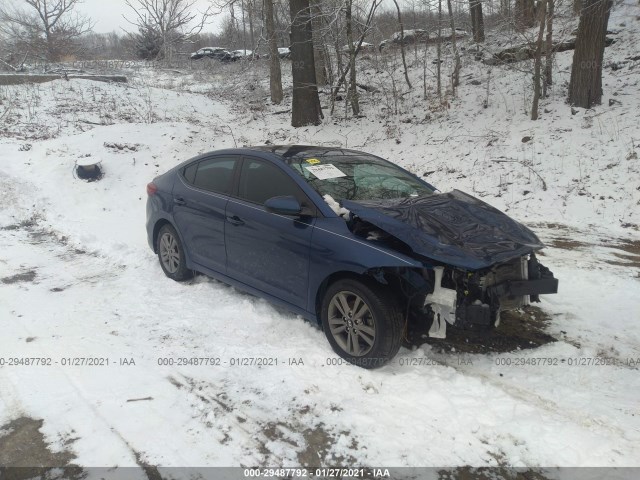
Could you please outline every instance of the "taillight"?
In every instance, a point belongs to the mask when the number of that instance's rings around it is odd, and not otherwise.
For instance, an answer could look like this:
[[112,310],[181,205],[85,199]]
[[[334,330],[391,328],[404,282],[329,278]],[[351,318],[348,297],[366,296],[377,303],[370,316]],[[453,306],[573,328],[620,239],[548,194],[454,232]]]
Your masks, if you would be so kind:
[[158,190],[156,185],[152,182],[150,183],[148,183],[146,187],[147,193],[150,196],[154,195],[157,191]]

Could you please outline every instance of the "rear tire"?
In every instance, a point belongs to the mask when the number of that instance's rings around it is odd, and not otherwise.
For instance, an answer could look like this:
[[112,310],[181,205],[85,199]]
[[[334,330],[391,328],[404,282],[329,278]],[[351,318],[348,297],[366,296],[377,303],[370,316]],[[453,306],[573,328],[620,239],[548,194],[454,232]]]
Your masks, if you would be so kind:
[[378,368],[389,362],[397,353],[400,347],[404,322],[402,311],[397,300],[391,291],[373,282],[350,279],[341,279],[329,286],[324,296],[321,309],[321,317],[323,329],[328,340],[335,352],[350,363],[367,369]]
[[166,276],[176,281],[183,281],[193,277],[193,271],[186,267],[186,260],[183,248],[179,237],[174,227],[169,224],[165,224],[161,228],[157,236],[157,248],[158,256],[161,267]]

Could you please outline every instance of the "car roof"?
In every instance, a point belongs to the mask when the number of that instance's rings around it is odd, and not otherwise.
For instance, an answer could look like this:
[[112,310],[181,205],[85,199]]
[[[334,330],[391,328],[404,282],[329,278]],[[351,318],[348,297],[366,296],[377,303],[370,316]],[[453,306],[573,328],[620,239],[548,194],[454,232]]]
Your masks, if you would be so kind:
[[261,145],[259,146],[247,147],[251,150],[272,153],[286,160],[292,157],[303,156],[351,156],[356,155],[361,156],[365,155],[370,156],[374,156],[369,153],[337,147],[329,146],[294,145]]
[[254,153],[270,154],[272,160],[279,161],[289,165],[293,158],[305,157],[308,158],[330,156],[368,156],[374,158],[379,158],[374,155],[364,152],[337,147],[327,146],[293,145],[262,145],[258,146],[250,146],[239,148],[230,148],[205,152],[189,159],[173,168],[181,168],[190,163],[204,159],[212,155],[247,155]]

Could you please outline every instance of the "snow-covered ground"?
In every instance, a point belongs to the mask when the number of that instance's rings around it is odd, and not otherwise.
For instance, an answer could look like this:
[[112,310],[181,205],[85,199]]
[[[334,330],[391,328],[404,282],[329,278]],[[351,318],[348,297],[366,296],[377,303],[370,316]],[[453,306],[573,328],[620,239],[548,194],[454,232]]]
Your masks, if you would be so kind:
[[[558,54],[553,90],[541,103],[541,121],[530,121],[524,111],[530,101],[530,77],[515,69],[485,66],[466,57],[458,97],[445,109],[433,99],[422,101],[420,63],[411,68],[414,90],[400,97],[397,116],[384,69],[365,68],[359,81],[381,88],[379,93],[362,93],[363,118],[344,120],[344,105],[318,127],[290,128],[287,104],[270,106],[264,64],[225,66],[229,75],[140,71],[129,85],[74,80],[0,88],[1,107],[12,106],[0,129],[0,441],[4,426],[21,417],[44,420],[40,430],[52,451],[68,451],[79,466],[294,466],[298,465],[423,466],[638,466],[640,457],[640,180],[640,99],[638,62],[629,61],[619,70],[605,69],[603,106],[574,112],[564,103],[572,52]],[[532,227],[548,245],[543,260],[560,279],[560,293],[544,297],[541,307],[550,319],[544,330],[558,340],[536,348],[504,352],[446,353],[428,343],[413,351],[402,349],[393,363],[373,372],[339,363],[321,331],[298,317],[202,276],[182,285],[166,279],[145,240],[145,186],[155,175],[198,153],[216,148],[266,143],[323,143],[361,149],[390,159],[422,176],[444,191],[455,187],[480,197]],[[616,43],[605,51],[605,62],[619,62],[638,54],[640,7],[630,1],[613,12],[609,28],[619,30]],[[100,161],[105,178],[89,183],[74,178],[74,165],[89,158]],[[244,358],[270,359],[278,365],[236,365]],[[97,359],[101,365],[67,365],[79,358]],[[15,359],[36,358],[39,365],[11,365]],[[401,70],[393,70],[398,89],[405,93]]]

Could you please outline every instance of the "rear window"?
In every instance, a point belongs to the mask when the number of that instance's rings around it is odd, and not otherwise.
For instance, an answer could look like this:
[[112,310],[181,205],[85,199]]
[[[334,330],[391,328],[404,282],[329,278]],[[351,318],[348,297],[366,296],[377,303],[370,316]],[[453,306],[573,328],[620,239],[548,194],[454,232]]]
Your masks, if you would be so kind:
[[193,184],[194,182],[198,164],[196,163],[185,168],[183,172],[183,175],[185,179],[188,183]]
[[216,158],[214,159],[204,160],[198,163],[186,167],[183,173],[185,180],[190,183],[195,187],[209,191],[226,194],[230,193],[232,179],[236,161],[232,158]]

